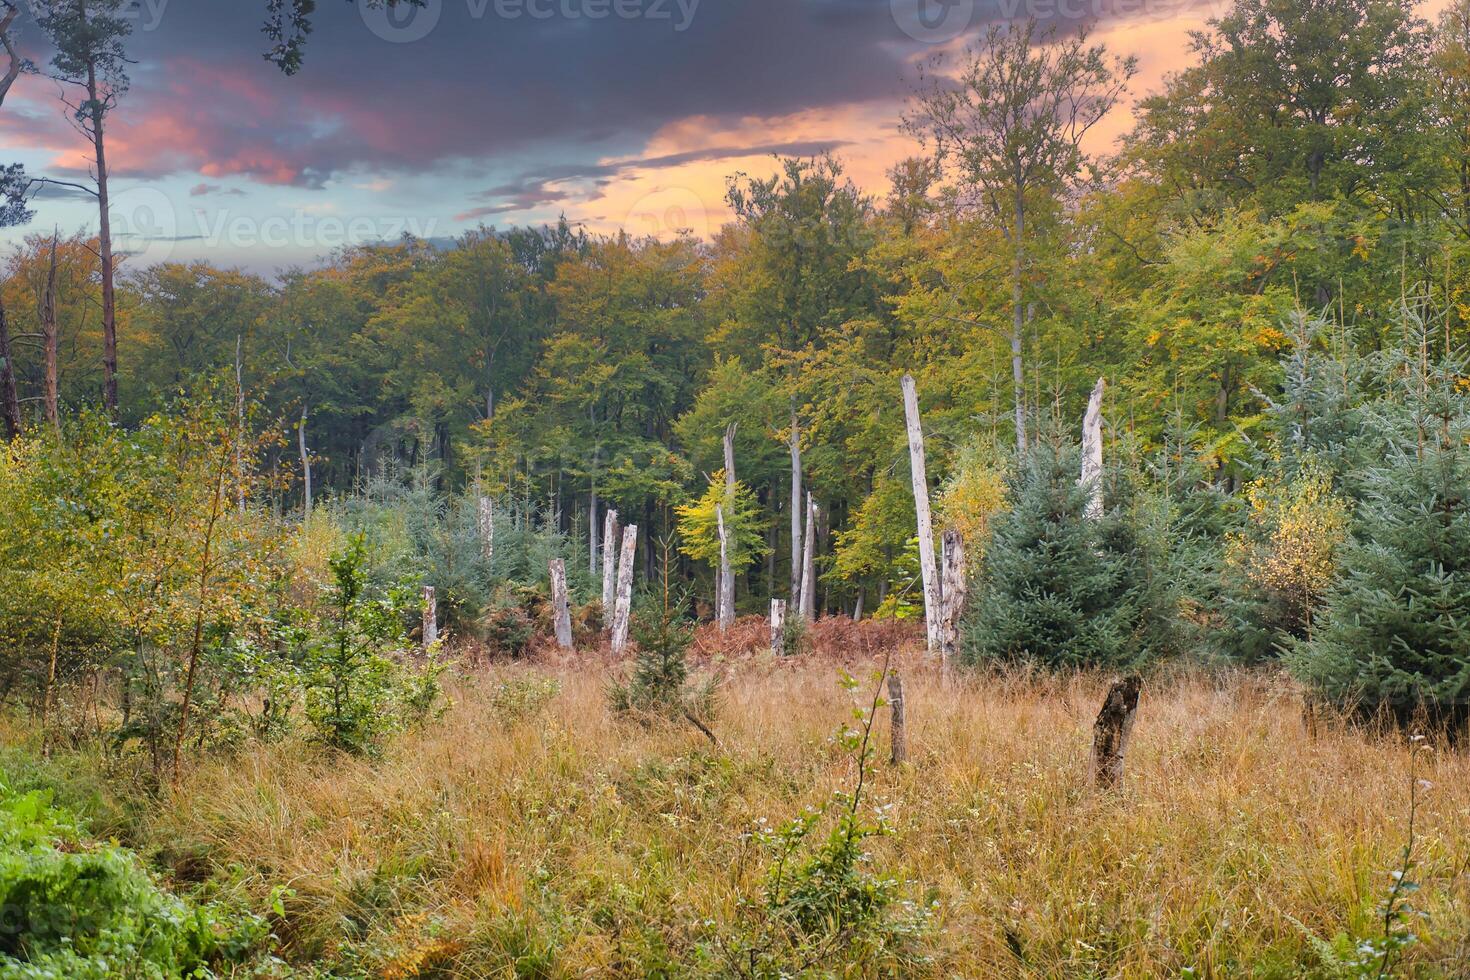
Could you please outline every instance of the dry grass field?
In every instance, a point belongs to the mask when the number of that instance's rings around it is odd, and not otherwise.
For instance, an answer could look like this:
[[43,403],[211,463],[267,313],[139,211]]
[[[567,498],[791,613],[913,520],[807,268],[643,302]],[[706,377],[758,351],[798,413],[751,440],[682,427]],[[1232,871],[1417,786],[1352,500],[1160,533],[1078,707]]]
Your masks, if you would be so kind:
[[[750,658],[724,672],[714,746],[690,725],[645,726],[609,714],[606,665],[498,666],[467,672],[451,682],[452,707],[425,730],[399,738],[380,760],[329,758],[292,742],[198,764],[166,798],[137,812],[129,835],[182,883],[215,883],[264,901],[274,884],[292,888],[277,928],[292,961],[346,963],[380,976],[685,976],[711,933],[740,920],[740,902],[759,893],[769,858],[749,832],[763,821],[774,825],[853,786],[855,762],[831,736],[872,689],[873,664],[848,662],[861,692],[842,690],[833,660]],[[871,869],[899,877],[905,898],[933,910],[902,975],[949,977],[1330,976],[1309,935],[1344,946],[1383,934],[1378,912],[1409,834],[1411,767],[1419,784],[1411,873],[1416,941],[1395,968],[1396,975],[1463,976],[1470,952],[1470,761],[1446,748],[1415,750],[1405,738],[1323,723],[1307,732],[1297,691],[1275,675],[1178,673],[1146,682],[1121,791],[1100,794],[1089,784],[1089,733],[1107,678],[965,677],[946,683],[909,653],[894,660],[907,679],[910,763],[888,765],[888,711],[878,711],[875,768],[862,805],[884,811],[894,833],[871,840]]]

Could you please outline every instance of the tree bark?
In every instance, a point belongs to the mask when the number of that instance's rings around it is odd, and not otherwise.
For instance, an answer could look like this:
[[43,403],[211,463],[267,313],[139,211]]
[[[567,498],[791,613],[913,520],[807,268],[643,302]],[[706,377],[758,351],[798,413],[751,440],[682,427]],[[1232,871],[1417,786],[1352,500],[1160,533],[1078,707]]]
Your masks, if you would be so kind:
[[56,284],[58,235],[54,233],[50,248],[50,257],[46,285],[41,305],[40,316],[44,355],[44,378],[43,397],[44,411],[47,421],[56,429],[60,429],[59,406],[59,329],[56,310],[57,296]]
[[423,586],[422,632],[422,645],[425,652],[429,651],[438,639],[436,588],[432,586]]
[[772,653],[778,656],[785,654],[785,629],[787,606],[787,601],[773,598],[771,602],[770,613],[770,639]]
[[493,562],[494,550],[494,518],[493,503],[490,497],[482,495],[477,498],[477,525],[481,554],[488,567]]
[[1103,491],[1103,450],[1101,426],[1101,412],[1105,383],[1104,378],[1099,378],[1090,396],[1083,427],[1081,472],[1079,482],[1088,495],[1085,514],[1089,520],[1097,520],[1102,516],[1104,508]]
[[610,628],[616,595],[618,520],[618,512],[614,509],[610,509],[605,514],[604,523],[602,561],[602,587],[601,596],[603,608],[603,621],[606,628]]
[[549,563],[549,571],[554,613],[554,628],[558,646],[564,650],[569,650],[573,647],[567,581],[563,559],[552,559]]
[[11,347],[9,329],[2,295],[0,295],[0,412],[4,417],[7,438],[13,440],[19,436],[22,426],[13,357]]
[[309,519],[312,511],[312,473],[306,433],[308,414],[307,406],[303,404],[301,415],[298,425],[298,447],[303,476],[303,509],[304,517]]
[[807,498],[806,523],[803,550],[803,564],[799,610],[804,622],[811,623],[815,621],[815,530],[817,521],[818,507],[812,494],[808,491]]
[[896,766],[907,762],[906,711],[906,706],[901,677],[897,671],[889,672],[887,681],[891,714],[891,763]]
[[[721,632],[733,622],[735,614],[735,585],[731,561],[728,534],[724,519],[720,516],[721,554],[718,587],[718,616]],[[732,508],[730,515],[733,520],[737,485],[734,456],[734,439],[737,424],[731,423],[725,430],[723,444],[725,468],[724,473],[726,506]]]
[[727,604],[727,593],[726,584],[730,574],[728,538],[723,505],[718,503],[716,507],[717,528],[720,550],[719,568],[717,586],[717,628],[722,634],[727,630],[733,618],[733,607]]
[[927,647],[931,653],[940,652],[941,648],[939,623],[940,619],[941,586],[936,565],[926,469],[925,452],[916,387],[913,377],[906,373],[901,381],[910,453],[912,485],[917,518],[917,528],[924,603]]
[[614,653],[621,653],[626,645],[630,618],[634,564],[636,560],[638,529],[637,525],[628,525],[623,531],[621,554],[618,567],[617,590],[613,617],[612,640],[612,649]]
[[968,588],[965,544],[958,530],[951,528],[944,531],[942,542],[942,576],[940,630],[940,643],[941,663],[946,670],[958,653],[959,629],[966,601]]
[[1094,726],[1092,757],[1093,778],[1100,788],[1114,788],[1122,781],[1127,745],[1133,725],[1141,689],[1141,678],[1137,675],[1130,675],[1112,683]]
[[790,444],[791,466],[791,548],[790,605],[800,609],[803,562],[803,535],[802,516],[804,499],[802,489],[802,467],[800,450],[799,424],[793,401],[791,416]]

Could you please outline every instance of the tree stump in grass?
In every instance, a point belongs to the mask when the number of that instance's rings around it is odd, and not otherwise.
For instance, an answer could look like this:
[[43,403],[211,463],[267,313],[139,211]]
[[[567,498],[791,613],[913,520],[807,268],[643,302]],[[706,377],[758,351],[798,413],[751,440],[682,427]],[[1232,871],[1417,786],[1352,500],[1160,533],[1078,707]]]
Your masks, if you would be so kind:
[[901,677],[897,672],[890,672],[887,679],[891,714],[891,760],[893,765],[901,765],[907,760],[905,702]]
[[1130,675],[1114,682],[1109,690],[1095,724],[1092,756],[1093,778],[1100,788],[1113,788],[1121,783],[1124,771],[1125,755],[1137,708],[1141,689],[1141,676]]
[[559,649],[568,650],[573,649],[573,640],[569,604],[568,588],[564,560],[558,558],[549,560],[549,572],[553,603],[555,636]]

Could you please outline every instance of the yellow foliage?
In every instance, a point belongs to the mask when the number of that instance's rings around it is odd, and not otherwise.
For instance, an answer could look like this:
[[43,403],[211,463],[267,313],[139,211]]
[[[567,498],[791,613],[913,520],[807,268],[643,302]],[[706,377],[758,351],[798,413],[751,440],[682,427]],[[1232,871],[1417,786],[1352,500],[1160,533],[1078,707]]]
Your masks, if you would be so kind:
[[965,543],[967,560],[973,567],[982,556],[989,538],[992,520],[1005,508],[1006,473],[1002,455],[994,445],[986,443],[974,445],[961,450],[952,473],[942,488],[937,505],[941,527],[951,527],[959,531]]
[[1249,514],[1247,530],[1231,536],[1227,544],[1227,561],[1253,584],[1278,596],[1305,613],[1321,598],[1335,575],[1337,549],[1347,538],[1349,519],[1346,503],[1333,492],[1330,476],[1316,466],[1307,465],[1290,484],[1283,486],[1262,478],[1245,488]]

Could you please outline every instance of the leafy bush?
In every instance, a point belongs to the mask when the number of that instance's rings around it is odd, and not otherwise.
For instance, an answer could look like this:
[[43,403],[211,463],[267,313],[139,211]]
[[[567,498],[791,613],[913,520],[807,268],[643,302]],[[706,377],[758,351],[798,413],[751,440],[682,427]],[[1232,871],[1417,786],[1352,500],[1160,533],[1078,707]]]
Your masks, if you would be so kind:
[[1177,598],[1164,566],[1164,548],[1130,476],[1114,468],[1106,474],[1105,514],[1093,521],[1084,516],[1088,493],[1078,485],[1079,455],[1069,448],[1043,443],[1030,454],[1010,481],[1010,507],[996,519],[994,535],[984,557],[976,597],[963,628],[961,658],[970,664],[1021,659],[1057,667],[1134,665],[1173,652]]
[[534,635],[534,625],[529,615],[518,606],[504,606],[490,610],[482,620],[481,632],[485,642],[492,653],[518,658],[525,654]]
[[103,980],[114,977],[158,978],[214,975],[214,969],[243,964],[256,956],[270,935],[265,920],[216,905],[194,905],[159,888],[131,852],[117,846],[87,841],[67,814],[52,807],[46,793],[13,794],[0,777],[0,905],[6,912],[0,923],[0,977],[69,980]]

